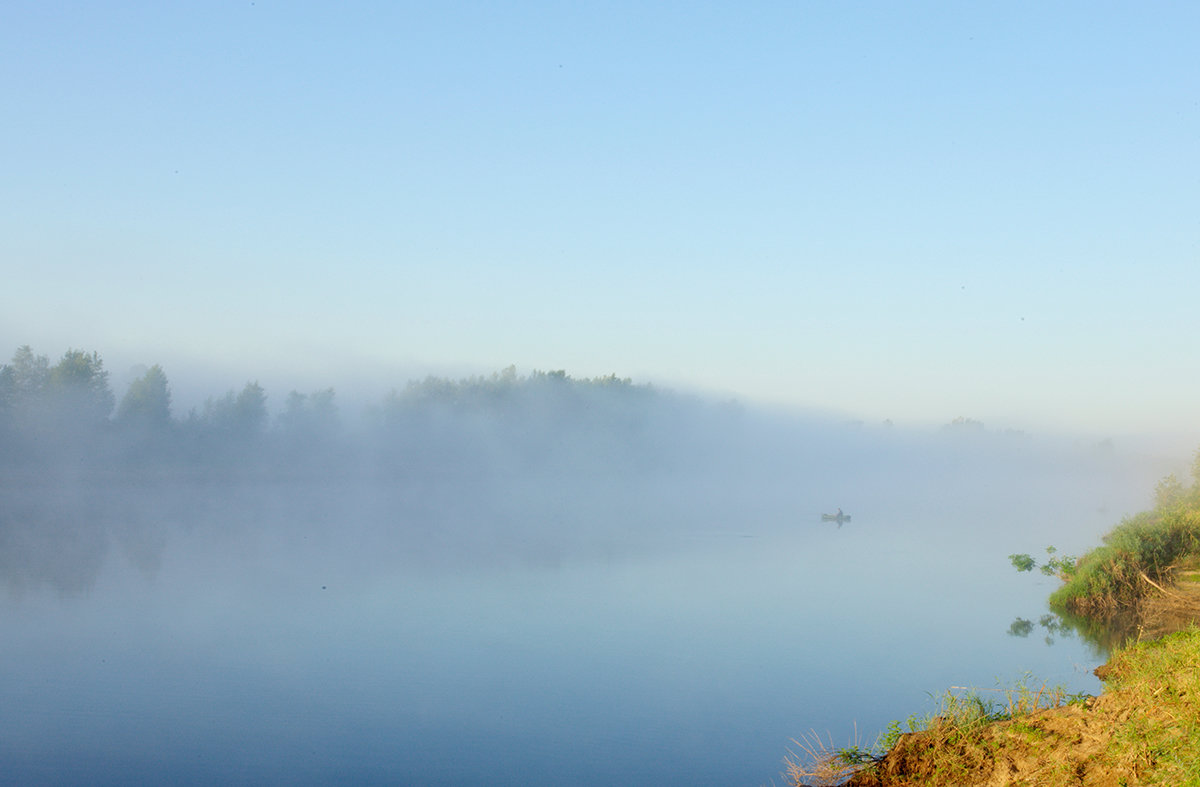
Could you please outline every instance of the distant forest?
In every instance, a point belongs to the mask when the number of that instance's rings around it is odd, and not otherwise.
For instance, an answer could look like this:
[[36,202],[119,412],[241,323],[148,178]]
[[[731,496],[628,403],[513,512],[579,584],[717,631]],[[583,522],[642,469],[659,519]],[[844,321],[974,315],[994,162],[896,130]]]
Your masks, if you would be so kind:
[[576,380],[562,371],[535,371],[521,377],[513,366],[488,376],[454,380],[430,377],[391,391],[348,426],[339,411],[334,389],[288,393],[272,418],[268,406],[268,392],[256,382],[208,399],[185,414],[174,413],[169,377],[157,363],[132,382],[118,401],[99,353],[69,349],[54,363],[25,345],[17,349],[10,362],[0,367],[0,466],[42,472],[172,474],[183,472],[208,474],[385,473],[407,470],[462,472],[486,466],[525,469],[539,464],[655,457],[653,432],[678,416],[685,399],[615,376]]

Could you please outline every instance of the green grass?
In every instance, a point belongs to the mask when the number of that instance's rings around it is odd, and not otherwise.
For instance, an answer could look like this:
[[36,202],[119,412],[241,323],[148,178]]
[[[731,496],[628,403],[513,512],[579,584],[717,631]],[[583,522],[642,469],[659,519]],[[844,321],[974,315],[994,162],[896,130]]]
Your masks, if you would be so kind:
[[1126,763],[1144,768],[1140,784],[1200,785],[1200,628],[1193,628],[1150,642],[1142,643],[1119,652],[1112,660],[1112,675],[1108,681],[1108,689],[1128,711],[1126,719],[1116,730],[1105,753],[1115,766]]
[[1136,606],[1142,597],[1152,586],[1150,582],[1161,584],[1173,580],[1172,574],[1182,561],[1188,561],[1200,552],[1200,506],[1190,499],[1165,510],[1159,509],[1127,518],[1103,538],[1104,544],[1079,558],[1063,586],[1050,595],[1052,608],[1090,615],[1110,613],[1124,607]]

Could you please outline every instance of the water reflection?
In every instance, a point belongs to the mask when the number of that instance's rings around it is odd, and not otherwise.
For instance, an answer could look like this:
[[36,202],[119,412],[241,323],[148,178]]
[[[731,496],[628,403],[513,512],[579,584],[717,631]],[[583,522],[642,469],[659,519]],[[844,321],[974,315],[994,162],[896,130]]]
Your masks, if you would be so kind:
[[[1059,611],[1053,611],[1041,616],[1036,625],[1040,630],[1043,642],[1048,646],[1053,646],[1058,640],[1077,638],[1086,644],[1098,658],[1105,659],[1114,651],[1128,644],[1150,636],[1160,636],[1187,624],[1188,620],[1182,618],[1175,627],[1148,628],[1146,618],[1136,610],[1127,610],[1118,614],[1093,617],[1081,616]],[[1036,630],[1033,621],[1018,616],[1012,623],[1007,632],[1010,637],[1027,638]]]
[[0,511],[0,578],[10,594],[18,596],[47,586],[63,597],[81,595],[92,588],[110,549],[114,515],[97,495],[74,495],[73,490],[44,494],[45,490],[26,490],[5,495],[5,505]]
[[[1033,607],[1042,593],[1013,575],[1003,556],[1061,522],[1089,531],[1068,516],[1091,492],[1022,459],[1002,475],[1028,495],[997,494],[991,477],[901,486],[885,464],[862,463],[852,481],[797,473],[638,472],[433,474],[380,478],[161,478],[130,482],[25,483],[4,488],[0,517],[0,614],[6,634],[0,642],[0,771],[24,782],[128,783],[129,778],[170,783],[322,782],[457,784],[491,780],[532,784],[762,784],[774,779],[790,740],[814,728],[842,740],[857,726],[866,740],[950,685],[984,685],[1028,671],[1077,691],[1093,689],[1086,647],[1033,617],[1004,636],[1014,598]],[[1054,634],[1057,650],[1019,648],[1020,632]],[[852,526],[820,521],[832,498],[855,514]]]
[[[1008,632],[1010,636],[1015,636],[1024,638],[1028,636],[1033,629],[1034,624],[1029,620],[1018,617],[1014,621],[1010,626]],[[1051,641],[1046,644],[1052,644]]]
[[[1070,619],[1060,614],[1052,612],[1041,616],[1036,625],[1041,629],[1043,642],[1048,646],[1055,645],[1056,639],[1071,638],[1082,632],[1085,640],[1095,647],[1097,653],[1108,652],[1101,641],[1093,636],[1084,619]],[[1008,635],[1027,639],[1034,630],[1036,624],[1032,621],[1018,616],[1009,627]]]

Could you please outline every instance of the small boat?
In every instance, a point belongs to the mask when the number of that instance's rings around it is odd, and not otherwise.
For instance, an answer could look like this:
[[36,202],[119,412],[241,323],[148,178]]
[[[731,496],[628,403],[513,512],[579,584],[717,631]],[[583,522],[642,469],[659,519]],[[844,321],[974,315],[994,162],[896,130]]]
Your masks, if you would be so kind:
[[845,514],[839,510],[836,514],[822,514],[821,517],[822,521],[834,521],[840,524],[851,521],[851,516]]

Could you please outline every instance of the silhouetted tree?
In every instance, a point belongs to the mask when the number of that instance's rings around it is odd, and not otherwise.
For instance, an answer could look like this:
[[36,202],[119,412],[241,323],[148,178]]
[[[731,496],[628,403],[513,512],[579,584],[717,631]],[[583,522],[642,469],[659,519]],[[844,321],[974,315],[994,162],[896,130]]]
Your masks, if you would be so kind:
[[14,353],[11,363],[0,367],[0,456],[7,461],[20,462],[30,458],[30,454],[39,443],[38,432],[46,425],[48,410],[44,395],[49,375],[49,363],[47,357],[35,355],[28,345],[23,345]]
[[11,430],[23,425],[29,427],[36,418],[35,411],[44,406],[43,400],[49,375],[48,359],[44,356],[36,356],[27,344],[17,349],[10,364],[0,367],[0,426]]
[[156,364],[148,369],[144,375],[131,383],[118,408],[116,419],[122,425],[158,430],[166,427],[170,421],[170,408],[171,396],[167,378],[160,366]]
[[29,345],[23,345],[16,350],[11,362],[5,369],[9,371],[9,378],[12,392],[17,397],[29,400],[43,395],[49,378],[49,365],[47,356],[35,356]]
[[106,421],[113,410],[115,399],[108,385],[108,372],[103,369],[103,363],[98,354],[70,349],[65,353],[57,364],[49,370],[47,385],[53,405],[59,413],[59,421],[79,425],[96,425]]
[[314,437],[327,436],[336,430],[338,425],[337,410],[334,400],[334,388],[329,388],[306,395],[293,390],[287,398],[284,411],[279,415],[279,428],[292,437]]
[[262,387],[256,382],[248,382],[240,393],[228,392],[218,400],[210,399],[205,402],[203,413],[199,418],[203,431],[222,434],[228,437],[249,437],[259,434],[264,430],[267,418],[266,395]]
[[235,414],[238,427],[244,434],[253,435],[261,433],[265,428],[267,422],[266,395],[264,389],[256,382],[246,384],[237,397],[235,405]]

